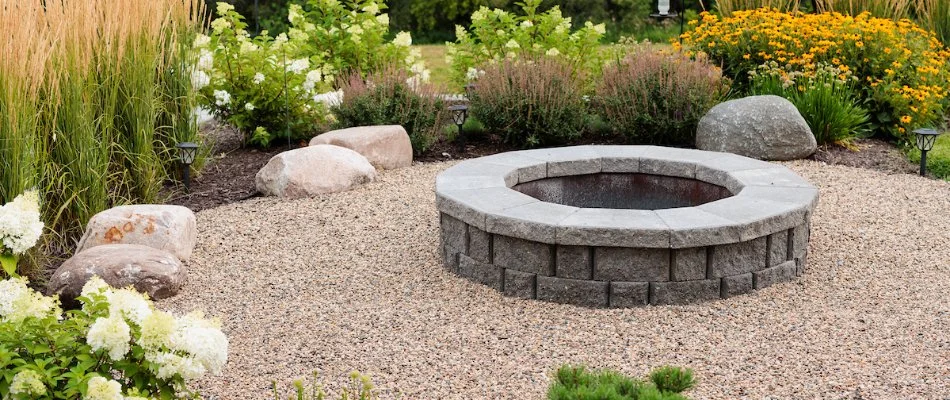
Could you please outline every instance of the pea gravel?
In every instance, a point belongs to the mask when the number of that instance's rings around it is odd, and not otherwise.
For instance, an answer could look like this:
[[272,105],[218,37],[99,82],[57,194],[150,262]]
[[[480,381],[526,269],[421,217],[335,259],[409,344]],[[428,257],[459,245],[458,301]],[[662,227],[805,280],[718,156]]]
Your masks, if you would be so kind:
[[697,305],[598,310],[502,297],[498,292],[444,272],[438,252],[438,221],[433,192],[435,176],[452,163],[430,163],[382,173],[377,181],[354,191],[295,201],[258,198],[198,213],[199,242],[189,266],[189,284],[176,298],[159,302],[159,308],[183,312],[198,308],[221,319],[230,340],[230,359],[223,374],[197,383],[206,397],[217,399],[268,399],[272,379],[285,384],[319,370],[327,389],[336,393],[353,369],[371,375],[383,399],[538,399],[544,396],[552,370],[562,363],[582,363],[643,377],[651,368],[666,364],[693,367],[701,384],[688,394],[697,399],[947,399],[950,395],[950,184],[903,174],[897,175],[806,161],[785,164],[820,187],[821,200],[814,216],[808,268],[801,278],[744,296]]

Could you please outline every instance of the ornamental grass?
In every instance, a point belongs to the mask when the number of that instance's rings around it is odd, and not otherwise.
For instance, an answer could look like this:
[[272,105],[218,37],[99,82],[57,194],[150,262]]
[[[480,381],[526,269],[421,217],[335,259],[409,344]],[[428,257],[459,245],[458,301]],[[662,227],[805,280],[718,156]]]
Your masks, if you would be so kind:
[[161,185],[174,172],[176,142],[197,140],[197,128],[191,116],[195,101],[190,78],[190,46],[200,24],[202,2],[195,0],[156,0],[152,1],[118,0],[22,0],[0,7],[0,26],[4,26],[4,37],[0,44],[0,205],[27,189],[38,189],[42,197],[43,216],[48,228],[46,250],[65,253],[91,216],[109,207],[125,202],[157,202]]

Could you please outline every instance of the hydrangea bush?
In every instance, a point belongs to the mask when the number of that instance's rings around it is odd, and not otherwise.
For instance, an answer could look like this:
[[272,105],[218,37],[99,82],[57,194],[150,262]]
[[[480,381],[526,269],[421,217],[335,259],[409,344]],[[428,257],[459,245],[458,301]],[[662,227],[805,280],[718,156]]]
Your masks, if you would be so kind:
[[391,43],[385,39],[388,32],[388,15],[380,12],[386,7],[373,1],[345,3],[334,0],[311,0],[304,6],[291,4],[288,17],[291,27],[288,32],[272,37],[265,31],[252,38],[243,17],[228,3],[218,3],[210,37],[200,35],[195,44],[195,68],[192,81],[201,92],[204,105],[245,133],[248,145],[267,146],[273,139],[282,138],[292,141],[309,138],[329,125],[334,118],[328,111],[329,100],[336,100],[335,80],[353,71],[368,73],[394,63],[413,72],[412,80],[428,80],[429,72],[421,61],[421,53],[410,49],[411,35],[401,31]]
[[542,55],[558,57],[576,69],[591,73],[597,72],[601,64],[599,57],[593,56],[600,40],[606,32],[604,24],[595,25],[588,21],[583,27],[573,31],[571,19],[562,15],[557,6],[543,13],[536,12],[542,0],[527,0],[521,5],[525,15],[519,16],[497,8],[493,10],[483,7],[471,15],[472,25],[468,30],[460,26],[456,27],[456,43],[448,43],[446,60],[450,64],[452,81],[460,86],[466,82],[477,79],[484,64],[522,57],[536,58]]
[[851,73],[858,79],[858,98],[868,105],[872,121],[879,128],[905,140],[916,127],[937,123],[948,107],[950,72],[950,52],[933,33],[919,27],[911,21],[876,18],[867,13],[852,17],[836,13],[808,14],[790,13],[765,8],[757,10],[737,11],[730,18],[704,13],[694,28],[683,36],[683,44],[693,54],[705,53],[714,61],[722,65],[727,76],[734,78],[739,89],[747,90],[749,86],[748,72],[767,62],[774,61],[788,70],[796,70],[812,76],[823,62]]
[[17,264],[19,257],[35,245],[42,234],[44,225],[41,219],[38,193],[34,191],[29,191],[16,197],[10,203],[0,206],[0,264],[4,273],[8,276],[17,276]]
[[29,288],[25,279],[15,278],[0,281],[0,372],[0,395],[4,399],[31,399],[35,398],[101,400],[167,399],[199,396],[188,388],[188,383],[209,373],[218,374],[226,363],[228,342],[216,321],[206,319],[198,312],[179,317],[153,308],[147,297],[130,289],[111,288],[96,276],[85,285],[79,298],[83,308],[63,313],[57,299],[43,296]]

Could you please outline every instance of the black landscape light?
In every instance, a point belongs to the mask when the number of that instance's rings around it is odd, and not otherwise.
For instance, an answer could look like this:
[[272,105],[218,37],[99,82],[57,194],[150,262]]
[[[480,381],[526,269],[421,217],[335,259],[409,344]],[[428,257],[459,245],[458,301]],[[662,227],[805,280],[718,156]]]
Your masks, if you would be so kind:
[[458,129],[458,135],[457,140],[459,143],[460,148],[464,148],[465,140],[463,132],[463,126],[467,118],[468,109],[468,105],[462,104],[456,104],[458,105],[453,105],[448,108],[452,115],[453,122],[457,125]]
[[649,15],[652,18],[661,20],[679,17],[680,19],[680,36],[679,40],[682,41],[682,36],[684,32],[685,8],[684,0],[678,0],[681,7],[680,13],[671,10],[671,0],[657,0],[657,12]]
[[933,148],[936,139],[941,133],[934,129],[930,128],[922,128],[914,131],[916,138],[916,146],[921,151],[920,168],[920,176],[926,176],[926,159],[927,153]]
[[195,160],[199,147],[197,144],[190,142],[177,143],[177,147],[179,152],[179,158],[182,168],[182,177],[186,192],[190,192],[190,172],[191,166]]

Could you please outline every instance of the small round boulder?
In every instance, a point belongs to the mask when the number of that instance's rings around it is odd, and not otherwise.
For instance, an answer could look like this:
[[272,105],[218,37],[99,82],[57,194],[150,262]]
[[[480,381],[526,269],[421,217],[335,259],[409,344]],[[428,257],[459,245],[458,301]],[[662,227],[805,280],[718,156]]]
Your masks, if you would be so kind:
[[103,281],[116,288],[134,287],[137,291],[148,294],[150,298],[157,299],[172,297],[178,293],[186,281],[186,270],[180,260],[171,253],[143,245],[123,244],[113,244],[93,247],[75,255],[64,263],[55,271],[48,284],[48,293],[59,295],[62,301],[67,304],[73,303],[74,299],[79,296],[85,283],[94,276],[99,276]]
[[320,144],[283,152],[273,157],[256,175],[257,190],[266,195],[288,198],[301,198],[350,190],[374,180],[377,174],[376,170],[365,157],[353,150],[333,145]]
[[782,97],[771,95],[748,97],[724,102],[712,108],[699,122],[696,138],[696,147],[703,150],[732,153],[762,160],[783,161],[806,158],[816,151],[817,145],[815,138],[807,123],[794,105]]

